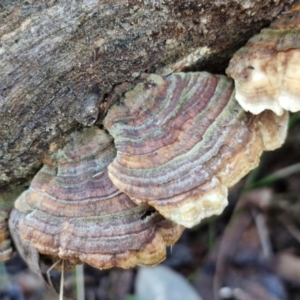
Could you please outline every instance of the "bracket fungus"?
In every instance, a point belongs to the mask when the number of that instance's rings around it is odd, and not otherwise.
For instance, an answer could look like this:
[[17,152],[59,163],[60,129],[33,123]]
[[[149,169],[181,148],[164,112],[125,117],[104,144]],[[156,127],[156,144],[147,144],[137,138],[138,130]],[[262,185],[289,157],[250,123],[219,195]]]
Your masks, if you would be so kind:
[[273,111],[278,115],[282,115],[285,110],[295,112],[300,110],[300,87],[299,83],[300,73],[300,45],[299,41],[300,33],[300,11],[296,11],[283,14],[267,28],[263,30],[248,41],[246,45],[235,53],[226,71],[235,81],[236,93],[236,98],[244,109],[257,115],[267,108]]
[[104,121],[104,125],[113,137],[117,151],[117,156],[108,168],[109,176],[117,187],[139,205],[151,205],[165,217],[188,228],[199,223],[204,218],[222,212],[227,203],[227,188],[233,185],[258,164],[260,155],[263,150],[273,150],[283,143],[286,134],[288,114],[277,116],[269,111],[257,116],[246,113],[237,102],[234,97],[232,80],[222,75],[214,75],[204,72],[196,73],[175,73],[165,78],[157,75],[150,75],[145,82],[139,84],[132,90],[126,93],[120,104],[111,107]]
[[29,189],[22,194],[16,201],[15,208],[22,213],[18,225],[20,238],[31,245],[42,254],[49,255],[57,259],[65,260],[72,265],[84,262],[101,269],[108,268],[115,266],[128,268],[137,264],[146,265],[155,265],[165,258],[167,245],[173,245],[182,233],[183,227],[163,218],[157,211],[147,205],[137,206],[123,193],[114,186],[107,175],[107,165],[114,159],[116,152],[110,136],[96,127],[91,127],[71,134],[69,142],[61,149],[51,155],[51,159],[41,169],[34,178]]

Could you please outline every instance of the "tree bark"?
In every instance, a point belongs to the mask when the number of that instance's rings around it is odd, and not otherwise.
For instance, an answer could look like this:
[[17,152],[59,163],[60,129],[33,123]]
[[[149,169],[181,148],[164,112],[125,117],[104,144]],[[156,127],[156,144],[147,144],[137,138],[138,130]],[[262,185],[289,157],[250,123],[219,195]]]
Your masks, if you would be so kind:
[[23,182],[36,172],[42,162],[43,154],[60,142],[65,135],[79,126],[89,126],[101,118],[109,103],[108,99],[115,87],[125,82],[132,83],[138,80],[142,73],[156,73],[166,74],[173,71],[190,70],[207,70],[215,72],[223,72],[231,55],[250,37],[278,15],[290,1],[284,0],[192,0],[188,1],[176,0],[46,0],[9,1],[5,0],[0,3],[0,180],[0,193],[6,191]]

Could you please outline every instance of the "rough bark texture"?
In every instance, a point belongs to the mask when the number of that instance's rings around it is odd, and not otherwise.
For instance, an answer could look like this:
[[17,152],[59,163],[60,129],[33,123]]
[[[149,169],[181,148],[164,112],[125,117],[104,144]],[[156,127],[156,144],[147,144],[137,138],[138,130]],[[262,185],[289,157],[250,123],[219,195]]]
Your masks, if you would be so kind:
[[65,0],[15,1],[5,0],[0,2],[0,179],[0,194],[23,182],[40,167],[43,155],[48,150],[51,143],[57,143],[69,132],[81,125],[92,125],[106,109],[107,98],[116,86],[122,83],[136,81],[141,73],[159,72],[163,73],[186,68],[222,72],[225,68],[229,58],[248,38],[270,22],[291,1],[285,0],[194,0],[190,1],[176,0],[127,0]]

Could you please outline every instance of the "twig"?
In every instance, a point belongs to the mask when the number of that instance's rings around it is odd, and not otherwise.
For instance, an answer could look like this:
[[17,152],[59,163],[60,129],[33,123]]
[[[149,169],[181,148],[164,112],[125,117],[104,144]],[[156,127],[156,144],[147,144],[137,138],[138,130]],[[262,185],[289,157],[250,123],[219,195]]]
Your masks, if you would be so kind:
[[265,221],[262,214],[256,211],[252,210],[252,215],[254,219],[259,237],[262,249],[263,255],[265,258],[269,258],[271,256],[272,252],[271,244],[269,239],[269,235],[267,227],[265,223]]
[[62,260],[62,264],[61,275],[60,290],[59,300],[63,300],[64,288],[64,260]]
[[280,218],[280,220],[284,226],[293,237],[300,243],[300,233],[298,229],[294,225],[290,224],[288,224],[288,223],[284,218]]
[[62,260],[57,260],[47,271],[47,273],[46,271],[48,283],[53,290],[55,290],[55,289],[52,282],[51,278],[50,273],[61,261]]
[[75,273],[76,277],[76,290],[77,300],[84,300],[85,298],[84,281],[84,268],[82,264],[80,265],[76,265]]

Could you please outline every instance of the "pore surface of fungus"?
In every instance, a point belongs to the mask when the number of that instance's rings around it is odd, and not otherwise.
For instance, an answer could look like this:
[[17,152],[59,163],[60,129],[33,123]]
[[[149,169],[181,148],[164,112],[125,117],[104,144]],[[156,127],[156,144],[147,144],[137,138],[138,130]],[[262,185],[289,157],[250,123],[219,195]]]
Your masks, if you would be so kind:
[[101,269],[115,266],[128,268],[137,264],[146,265],[157,264],[165,258],[166,252],[166,245],[173,245],[182,233],[182,227],[170,221],[164,219],[157,211],[146,205],[138,206],[131,201],[129,197],[117,189],[112,183],[107,174],[107,166],[114,158],[116,153],[111,137],[102,130],[93,127],[71,134],[69,142],[62,149],[55,152],[34,178],[29,189],[18,198],[14,207],[22,213],[18,225],[20,238],[30,244],[42,254],[49,255],[58,259],[67,260],[70,265],[84,262]]
[[111,107],[103,123],[114,138],[117,151],[117,156],[108,168],[110,178],[117,187],[140,205],[148,204],[154,207],[167,218],[187,227],[191,227],[199,223],[201,219],[222,212],[227,203],[227,188],[234,184],[258,164],[260,155],[263,150],[271,150],[280,146],[284,141],[287,125],[287,113],[280,117],[270,112],[266,112],[259,116],[254,116],[244,111],[234,98],[233,81],[224,76],[216,76],[204,72],[200,73],[175,73],[165,78],[157,75],[150,75],[146,81],[137,85],[134,89],[126,93],[120,104]]
[[269,28],[264,29],[258,34],[251,38],[245,46],[235,53],[226,71],[235,81],[236,91],[236,98],[244,109],[258,115],[262,110],[269,109],[273,111],[278,115],[282,115],[285,110],[295,112],[300,110],[300,87],[299,83],[300,75],[300,44],[299,40],[300,34],[300,11],[296,12],[283,14],[280,18],[273,22]]

